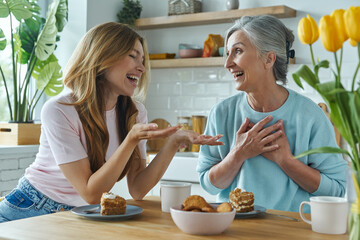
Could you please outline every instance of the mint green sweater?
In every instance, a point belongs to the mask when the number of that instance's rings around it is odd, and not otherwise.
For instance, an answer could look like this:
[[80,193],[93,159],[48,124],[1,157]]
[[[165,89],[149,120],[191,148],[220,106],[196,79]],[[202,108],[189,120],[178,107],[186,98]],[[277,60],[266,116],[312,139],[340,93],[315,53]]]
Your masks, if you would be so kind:
[[347,163],[340,154],[314,154],[306,156],[294,161],[299,161],[319,171],[321,175],[321,181],[317,190],[312,193],[306,192],[281,170],[277,164],[260,155],[246,160],[231,184],[226,189],[220,189],[211,184],[209,177],[209,172],[212,167],[224,159],[234,146],[236,138],[236,132],[247,116],[251,122],[256,123],[267,116],[272,115],[273,119],[269,124],[273,124],[282,118],[284,122],[285,132],[289,141],[291,152],[295,156],[307,150],[324,146],[337,147],[335,139],[333,127],[321,108],[309,99],[287,88],[289,96],[285,103],[277,110],[267,113],[254,111],[248,104],[245,92],[241,92],[224,100],[213,107],[208,118],[205,134],[212,135],[223,134],[224,136],[221,140],[226,144],[222,146],[202,146],[200,150],[199,161],[197,168],[200,178],[200,185],[209,193],[217,196],[218,202],[229,201],[229,192],[237,187],[254,193],[255,199],[255,204],[271,209],[291,211],[298,211],[301,201],[308,201],[310,196],[343,196],[345,192]]

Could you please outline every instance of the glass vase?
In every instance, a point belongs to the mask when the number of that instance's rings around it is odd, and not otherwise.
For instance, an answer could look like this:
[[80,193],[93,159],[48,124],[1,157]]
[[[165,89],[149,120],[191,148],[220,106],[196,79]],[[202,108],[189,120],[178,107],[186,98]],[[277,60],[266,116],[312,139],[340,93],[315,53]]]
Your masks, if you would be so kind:
[[348,229],[349,235],[349,240],[359,240],[360,238],[360,203],[358,198],[356,201],[356,202],[351,204],[349,215]]
[[350,169],[347,175],[348,176],[347,183],[347,196],[350,208],[349,211],[348,231],[349,235],[349,240],[359,240],[360,238],[360,200],[359,196],[360,192],[359,185],[359,171],[355,171],[351,169]]

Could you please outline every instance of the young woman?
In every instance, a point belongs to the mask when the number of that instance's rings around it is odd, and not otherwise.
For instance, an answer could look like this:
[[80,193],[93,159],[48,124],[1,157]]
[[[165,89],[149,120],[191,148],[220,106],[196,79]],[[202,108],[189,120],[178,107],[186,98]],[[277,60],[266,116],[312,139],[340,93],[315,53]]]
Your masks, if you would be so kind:
[[234,77],[235,87],[239,93],[221,102],[212,109],[208,118],[205,134],[224,134],[224,146],[210,148],[206,146],[202,146],[199,157],[198,170],[202,187],[210,193],[218,195],[218,201],[229,201],[229,192],[237,187],[254,193],[255,199],[255,204],[269,208],[290,211],[298,211],[301,201],[308,201],[310,196],[343,196],[345,192],[345,172],[347,164],[340,154],[314,154],[298,159],[293,157],[307,150],[324,146],[336,147],[334,131],[330,122],[321,109],[309,99],[283,86],[286,82],[289,51],[294,40],[294,35],[280,20],[271,16],[256,16],[252,17],[244,16],[229,29],[226,38],[226,51],[227,55],[225,66]]
[[[217,141],[221,136],[212,137],[198,134],[192,131],[179,130],[177,126],[159,130],[155,124],[147,124],[147,112],[143,105],[134,99],[144,99],[148,83],[149,60],[145,40],[126,25],[110,22],[95,27],[86,34],[78,45],[69,62],[64,80],[65,85],[71,90],[69,94],[49,100],[42,109],[42,129],[39,152],[34,162],[26,170],[17,187],[0,202],[0,222],[2,222],[70,209],[75,206],[99,203],[102,193],[110,191],[116,182],[126,176],[130,194],[135,199],[142,199],[161,178],[181,143],[218,145],[223,143]],[[150,164],[146,167],[146,139],[169,137],[167,142]]]

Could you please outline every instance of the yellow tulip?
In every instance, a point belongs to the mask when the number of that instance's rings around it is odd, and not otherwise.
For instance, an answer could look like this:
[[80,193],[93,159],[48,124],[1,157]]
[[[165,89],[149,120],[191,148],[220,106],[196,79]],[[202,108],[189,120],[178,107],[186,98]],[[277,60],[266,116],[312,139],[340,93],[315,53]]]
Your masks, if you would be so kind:
[[325,15],[320,19],[319,26],[320,35],[322,43],[325,49],[331,52],[335,52],[342,47],[343,42],[340,41],[340,38],[335,25],[334,20],[331,16],[327,15]]
[[360,6],[355,7],[351,6],[346,10],[344,14],[344,18],[345,26],[347,34],[349,37],[350,38],[357,42],[360,42]]
[[354,46],[355,47],[356,47],[358,43],[356,43],[358,42],[352,39],[350,37],[349,40],[350,45]]
[[333,18],[336,28],[337,32],[339,36],[339,40],[343,43],[344,42],[348,39],[348,36],[345,28],[344,19],[344,14],[345,10],[343,9],[338,9],[334,11],[333,11],[331,15],[332,19]]
[[303,18],[299,21],[298,28],[298,36],[300,40],[303,44],[312,44],[318,40],[319,36],[319,32],[318,27],[315,20],[308,14],[307,13],[307,18]]

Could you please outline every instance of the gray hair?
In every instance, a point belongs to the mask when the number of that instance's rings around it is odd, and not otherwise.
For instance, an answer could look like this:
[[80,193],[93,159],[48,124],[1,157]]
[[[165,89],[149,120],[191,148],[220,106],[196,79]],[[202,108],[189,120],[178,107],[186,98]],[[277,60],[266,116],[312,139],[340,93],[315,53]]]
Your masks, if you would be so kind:
[[287,81],[286,77],[288,69],[288,53],[294,40],[294,36],[291,30],[286,27],[279,19],[269,15],[263,15],[259,16],[245,16],[235,21],[234,25],[229,29],[228,29],[225,41],[225,52],[227,52],[227,43],[230,36],[236,31],[240,30],[244,32],[250,41],[256,48],[260,56],[262,56],[271,51],[275,52],[276,58],[273,69],[274,76],[276,80],[281,82],[285,85]]

